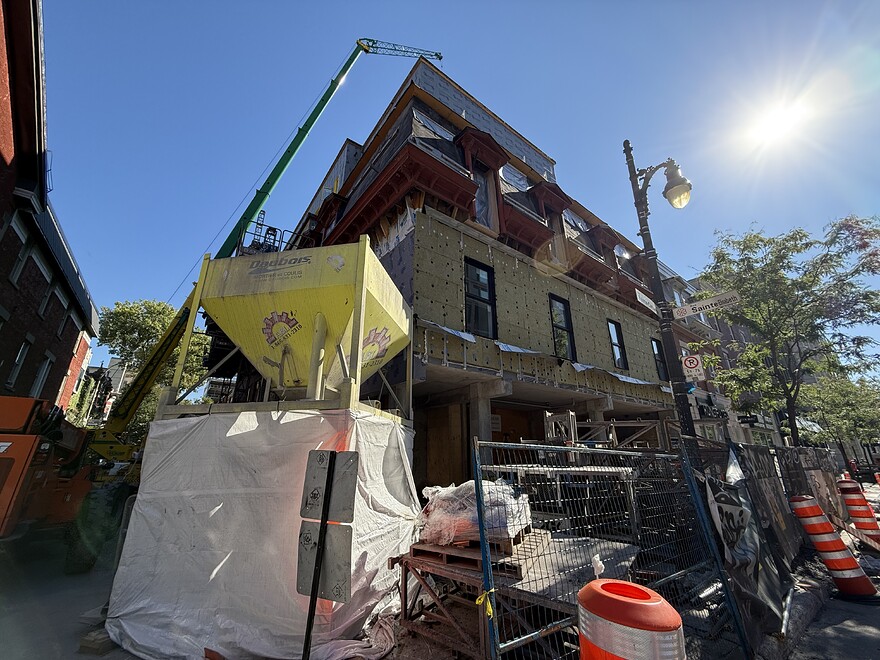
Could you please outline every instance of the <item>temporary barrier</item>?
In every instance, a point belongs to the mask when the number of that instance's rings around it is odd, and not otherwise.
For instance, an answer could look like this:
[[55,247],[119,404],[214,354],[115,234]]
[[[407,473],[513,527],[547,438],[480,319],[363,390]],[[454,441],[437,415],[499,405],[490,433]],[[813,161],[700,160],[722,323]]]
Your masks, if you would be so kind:
[[488,503],[477,511],[487,536],[486,551],[491,553],[492,591],[482,602],[492,599],[496,657],[543,657],[565,660],[578,659],[578,591],[594,577],[619,579],[646,587],[661,595],[681,615],[687,658],[728,658],[748,656],[738,608],[728,579],[713,556],[714,538],[704,531],[696,505],[703,505],[692,494],[682,457],[671,454],[515,443],[479,442],[476,453],[478,479],[509,485],[522,495],[515,500],[529,506],[530,530],[502,545],[490,540],[509,527],[510,513]]
[[681,616],[663,597],[651,589],[629,582],[611,579],[595,579],[581,589],[577,595],[578,607],[580,660],[610,660],[620,658],[631,660],[650,660],[656,658],[677,660],[686,658]]
[[837,482],[838,488],[843,498],[850,516],[856,528],[880,543],[880,527],[877,522],[873,508],[867,501],[858,482],[844,479]]
[[841,594],[849,596],[871,596],[877,593],[876,589],[849,549],[845,545],[813,496],[799,496],[790,497],[791,507],[819,554]]

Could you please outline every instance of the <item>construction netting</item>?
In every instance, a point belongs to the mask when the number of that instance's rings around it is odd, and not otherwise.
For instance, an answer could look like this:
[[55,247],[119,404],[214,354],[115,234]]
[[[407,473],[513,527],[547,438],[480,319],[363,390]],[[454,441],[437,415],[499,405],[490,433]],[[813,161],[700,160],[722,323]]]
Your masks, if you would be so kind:
[[301,658],[309,598],[297,592],[298,541],[301,522],[300,509],[308,451],[315,449],[351,450],[359,453],[351,548],[351,597],[345,604],[320,599],[313,638],[312,658],[347,658],[363,643],[354,641],[372,612],[394,587],[395,576],[387,567],[387,558],[405,553],[414,540],[419,509],[407,457],[412,445],[412,431],[388,418],[347,410],[274,413],[253,412],[218,414],[152,423],[145,453],[141,484],[113,587],[106,627],[114,642],[143,658],[202,657],[208,647],[229,659],[258,657]]

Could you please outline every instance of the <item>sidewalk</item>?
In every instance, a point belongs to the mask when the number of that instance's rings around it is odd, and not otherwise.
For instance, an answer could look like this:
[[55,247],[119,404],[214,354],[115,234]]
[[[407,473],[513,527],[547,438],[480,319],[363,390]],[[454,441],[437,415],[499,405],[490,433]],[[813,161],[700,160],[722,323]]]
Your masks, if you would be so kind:
[[876,605],[863,604],[831,598],[800,640],[789,660],[877,660],[880,656],[880,602]]
[[[808,627],[804,635],[798,641],[789,660],[880,660],[880,597],[875,604],[860,603],[832,597],[825,604],[818,615]],[[870,486],[864,484],[865,497],[877,512],[880,502],[880,486],[875,484]],[[876,566],[877,559],[869,556],[863,564],[871,563]],[[879,581],[874,577],[875,584]]]

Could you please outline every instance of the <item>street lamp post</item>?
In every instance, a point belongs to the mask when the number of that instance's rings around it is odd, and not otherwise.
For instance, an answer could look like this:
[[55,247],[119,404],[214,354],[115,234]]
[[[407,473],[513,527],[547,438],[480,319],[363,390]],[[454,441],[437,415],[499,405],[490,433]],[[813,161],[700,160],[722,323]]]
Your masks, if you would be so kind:
[[625,140],[623,145],[639,223],[639,234],[642,239],[650,277],[653,296],[660,313],[660,333],[666,364],[672,387],[682,435],[696,436],[688,395],[688,391],[673,331],[673,314],[671,305],[666,299],[659,270],[657,254],[653,244],[648,223],[649,210],[647,192],[652,176],[661,169],[665,170],[667,181],[663,194],[674,208],[683,208],[689,202],[691,187],[690,182],[682,176],[679,168],[675,161],[671,158],[660,164],[646,169],[636,169],[629,140]]

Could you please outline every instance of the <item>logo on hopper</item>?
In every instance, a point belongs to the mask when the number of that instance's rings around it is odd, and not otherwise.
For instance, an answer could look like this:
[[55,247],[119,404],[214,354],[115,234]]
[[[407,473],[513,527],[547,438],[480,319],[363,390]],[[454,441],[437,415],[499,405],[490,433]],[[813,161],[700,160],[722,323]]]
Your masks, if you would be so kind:
[[273,312],[263,320],[264,324],[262,330],[268,344],[273,347],[276,346],[287,337],[299,331],[302,327],[295,317],[293,312],[283,312],[279,314],[278,312]]
[[301,256],[297,257],[281,257],[276,259],[266,260],[257,259],[250,262],[248,273],[258,275],[272,273],[299,266],[307,265],[311,263],[311,256]]
[[345,261],[343,257],[339,255],[333,255],[327,258],[327,262],[336,272],[340,272],[345,265]]
[[368,334],[364,339],[362,345],[363,352],[362,363],[378,362],[386,355],[391,341],[391,337],[388,331],[387,326],[380,331],[376,328],[371,329]]

